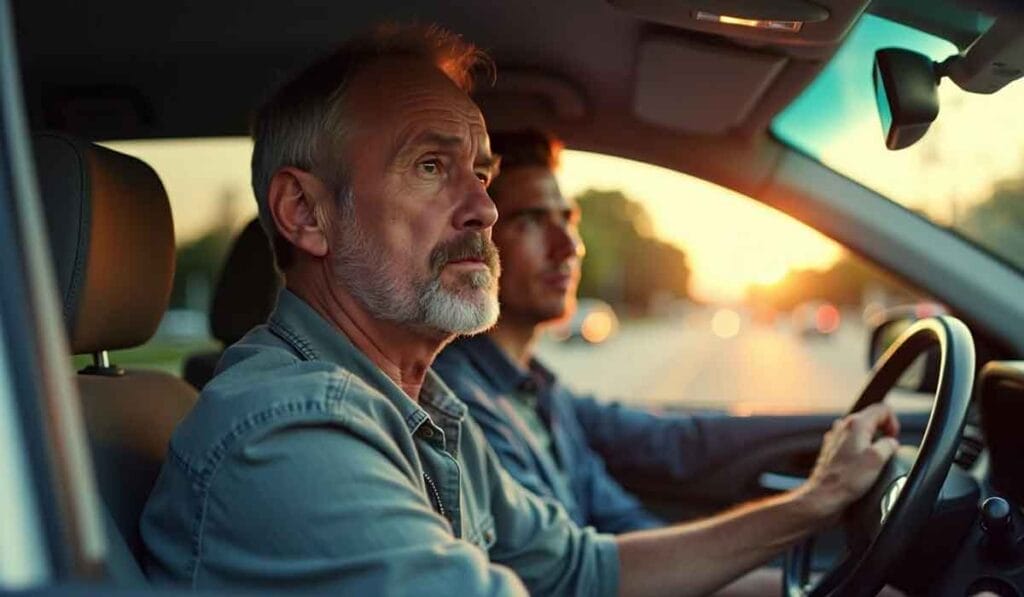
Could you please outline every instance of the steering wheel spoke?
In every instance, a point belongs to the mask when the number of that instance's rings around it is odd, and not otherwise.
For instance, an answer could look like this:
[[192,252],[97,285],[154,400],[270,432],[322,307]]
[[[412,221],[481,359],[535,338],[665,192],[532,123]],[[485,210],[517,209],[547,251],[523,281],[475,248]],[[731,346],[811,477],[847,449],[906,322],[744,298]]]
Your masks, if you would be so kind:
[[849,507],[844,515],[844,524],[849,544],[865,550],[877,537],[901,495],[911,470],[917,458],[919,448],[911,446],[901,446],[891,460],[886,464],[872,488],[859,500]]
[[[842,580],[848,576],[858,560],[858,555],[849,549],[845,549],[828,571],[822,574],[815,575],[813,571],[813,549],[815,540],[813,536],[791,551],[786,557],[785,573],[787,576],[784,597],[821,597],[830,594]],[[789,559],[792,553],[801,558],[801,562],[793,562],[791,568]],[[799,577],[791,580],[788,576],[791,570]]]

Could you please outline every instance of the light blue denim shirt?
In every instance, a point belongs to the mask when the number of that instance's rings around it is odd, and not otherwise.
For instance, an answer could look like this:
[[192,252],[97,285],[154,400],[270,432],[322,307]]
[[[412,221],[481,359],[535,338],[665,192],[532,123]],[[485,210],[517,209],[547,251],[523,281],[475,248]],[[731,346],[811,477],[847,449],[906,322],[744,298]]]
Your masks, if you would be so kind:
[[266,590],[320,590],[354,595],[509,594],[612,595],[618,591],[618,553],[613,537],[575,526],[560,506],[531,495],[507,475],[462,404],[432,372],[428,372],[418,403],[412,400],[345,337],[294,294],[284,289],[266,326],[259,326],[225,352],[216,375],[172,437],[168,458],[143,513],[140,528],[148,554],[147,573],[154,581],[203,588],[256,588]]

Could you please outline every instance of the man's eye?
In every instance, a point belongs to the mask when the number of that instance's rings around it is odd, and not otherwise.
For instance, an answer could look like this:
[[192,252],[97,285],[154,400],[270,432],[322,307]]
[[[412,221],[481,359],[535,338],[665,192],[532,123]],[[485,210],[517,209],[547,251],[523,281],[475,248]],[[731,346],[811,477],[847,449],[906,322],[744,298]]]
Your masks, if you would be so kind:
[[517,219],[525,225],[535,226],[541,224],[545,216],[543,212],[530,211],[519,214]]
[[441,172],[441,165],[439,160],[435,159],[423,160],[418,165],[418,169],[423,173],[429,175],[435,175]]

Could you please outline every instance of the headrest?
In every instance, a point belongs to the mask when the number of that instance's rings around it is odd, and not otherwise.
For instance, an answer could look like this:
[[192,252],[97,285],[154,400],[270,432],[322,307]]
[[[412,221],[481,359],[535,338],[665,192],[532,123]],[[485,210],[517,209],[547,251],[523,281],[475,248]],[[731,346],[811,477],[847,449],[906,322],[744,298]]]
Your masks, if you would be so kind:
[[45,133],[33,137],[40,188],[60,293],[63,301],[65,323],[73,354],[77,354],[132,347],[146,342],[154,333],[168,304],[173,278],[175,252],[173,222],[166,192],[157,174],[147,165],[138,159],[61,134]]
[[210,324],[212,335],[226,345],[234,344],[252,328],[265,322],[274,308],[278,292],[283,284],[282,278],[275,267],[269,242],[258,220],[253,220],[240,233],[230,250],[216,288],[210,314]]

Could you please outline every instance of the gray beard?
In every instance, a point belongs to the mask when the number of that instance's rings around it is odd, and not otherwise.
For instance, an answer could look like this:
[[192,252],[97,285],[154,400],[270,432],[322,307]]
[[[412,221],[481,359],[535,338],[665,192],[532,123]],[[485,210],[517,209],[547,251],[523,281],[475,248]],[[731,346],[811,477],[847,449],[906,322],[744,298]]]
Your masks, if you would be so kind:
[[429,276],[411,281],[400,280],[388,273],[385,256],[380,253],[356,222],[349,202],[343,202],[331,244],[332,268],[337,281],[374,317],[435,334],[475,334],[487,329],[497,321],[499,309],[497,298],[497,272],[481,271],[466,273],[459,277],[459,289],[445,288],[441,281],[442,264],[436,265]]

